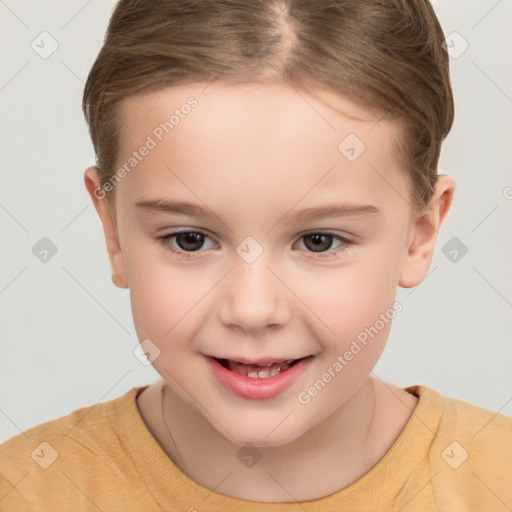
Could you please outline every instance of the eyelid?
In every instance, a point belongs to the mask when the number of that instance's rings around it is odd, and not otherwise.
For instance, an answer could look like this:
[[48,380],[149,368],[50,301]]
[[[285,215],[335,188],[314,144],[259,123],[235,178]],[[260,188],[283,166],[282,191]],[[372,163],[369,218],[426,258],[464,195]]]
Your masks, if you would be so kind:
[[[311,229],[304,230],[294,235],[297,239],[309,234],[327,234],[334,237],[338,237],[354,242],[361,237],[355,234],[344,231],[340,231],[329,229],[315,228],[309,228]],[[187,227],[182,228],[169,228],[173,230],[158,236],[168,236],[192,232],[204,235],[216,241],[217,237],[207,230],[203,228]]]
[[156,238],[162,238],[166,237],[169,238],[178,235],[182,233],[195,233],[203,235],[214,241],[218,244],[216,241],[216,237],[212,235],[209,231],[201,228],[194,228],[188,227],[190,228],[176,228],[169,232],[165,232],[161,235],[157,235]]

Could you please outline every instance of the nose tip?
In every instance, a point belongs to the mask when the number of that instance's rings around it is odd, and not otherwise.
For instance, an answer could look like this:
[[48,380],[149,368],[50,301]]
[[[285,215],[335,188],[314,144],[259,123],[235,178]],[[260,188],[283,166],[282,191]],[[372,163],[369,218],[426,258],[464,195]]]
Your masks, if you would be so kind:
[[220,321],[227,326],[236,326],[244,331],[258,331],[265,328],[270,328],[274,329],[286,322],[289,316],[284,294],[284,287],[269,268],[264,258],[260,257],[251,263],[247,263],[242,257],[236,262],[222,289],[220,300]]

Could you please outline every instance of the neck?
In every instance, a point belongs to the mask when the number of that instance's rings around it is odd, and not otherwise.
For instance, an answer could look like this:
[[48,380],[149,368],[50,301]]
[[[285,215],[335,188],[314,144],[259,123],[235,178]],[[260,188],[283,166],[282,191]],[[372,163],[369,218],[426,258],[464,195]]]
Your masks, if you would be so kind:
[[[294,441],[282,446],[266,448],[242,448],[222,436],[195,409],[185,402],[166,384],[162,389],[162,413],[159,426],[153,414],[151,431],[171,460],[190,478],[205,487],[221,494],[247,500],[263,502],[288,502],[313,500],[336,492],[348,486],[366,474],[385,454],[403,429],[417,402],[417,398],[401,389],[370,377],[352,397],[323,421]],[[245,455],[246,466],[240,462]]]

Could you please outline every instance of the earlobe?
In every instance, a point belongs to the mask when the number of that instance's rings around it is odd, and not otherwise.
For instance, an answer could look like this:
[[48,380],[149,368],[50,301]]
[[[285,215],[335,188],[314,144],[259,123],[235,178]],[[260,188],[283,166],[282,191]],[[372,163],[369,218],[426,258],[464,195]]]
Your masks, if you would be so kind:
[[400,276],[398,285],[406,288],[410,288],[418,285],[427,275],[432,259],[439,230],[448,212],[452,202],[455,186],[453,179],[445,175],[439,175],[433,196],[428,206],[423,213],[417,216],[410,229],[406,250],[407,250]]
[[111,213],[108,202],[104,192],[101,188],[98,173],[98,169],[95,165],[87,168],[84,174],[84,182],[102,224],[106,242],[108,254],[112,269],[112,281],[114,285],[120,288],[129,288],[127,280],[125,267],[118,235]]

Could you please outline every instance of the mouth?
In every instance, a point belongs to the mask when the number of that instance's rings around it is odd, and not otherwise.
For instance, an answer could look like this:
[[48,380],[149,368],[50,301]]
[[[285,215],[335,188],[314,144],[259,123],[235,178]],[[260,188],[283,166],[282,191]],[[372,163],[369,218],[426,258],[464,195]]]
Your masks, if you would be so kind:
[[204,356],[209,364],[214,378],[224,389],[246,399],[259,400],[274,398],[293,386],[299,381],[312,363],[314,355],[294,359],[273,359],[248,360],[230,359],[212,356]]
[[286,371],[299,362],[303,358],[280,361],[275,361],[255,363],[245,363],[240,361],[220,358],[213,358],[221,365],[228,370],[243,376],[256,379],[262,379],[276,376]]

